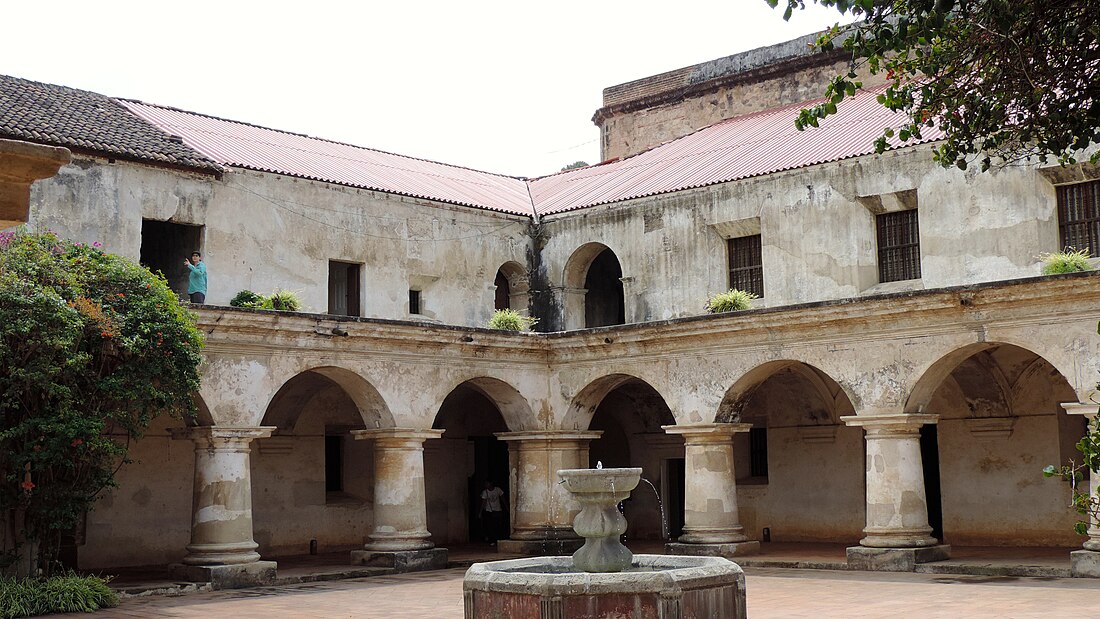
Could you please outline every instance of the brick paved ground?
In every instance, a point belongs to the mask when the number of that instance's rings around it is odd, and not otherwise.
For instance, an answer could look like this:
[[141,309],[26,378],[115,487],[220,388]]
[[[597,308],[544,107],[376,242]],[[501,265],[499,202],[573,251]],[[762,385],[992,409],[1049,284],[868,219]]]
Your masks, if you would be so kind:
[[[748,573],[748,606],[751,619],[788,618],[836,618],[927,617],[1080,619],[1092,615],[1100,588],[1100,581],[1084,579],[993,577],[749,568]],[[461,585],[464,568],[440,571],[268,588],[131,599],[118,608],[98,613],[93,617],[146,618],[218,618],[222,617],[275,619],[296,617],[406,619],[460,618],[462,614]],[[75,619],[88,615],[61,615]]]

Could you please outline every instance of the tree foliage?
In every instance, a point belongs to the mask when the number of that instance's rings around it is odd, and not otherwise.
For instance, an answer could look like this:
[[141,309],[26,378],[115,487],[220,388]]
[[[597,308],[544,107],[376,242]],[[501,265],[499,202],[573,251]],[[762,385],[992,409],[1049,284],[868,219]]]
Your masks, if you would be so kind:
[[[883,105],[908,117],[895,134],[902,141],[921,138],[922,131],[937,124],[947,136],[936,148],[934,158],[942,165],[963,168],[977,159],[983,169],[1032,157],[1044,162],[1052,156],[1064,165],[1075,163],[1082,149],[1100,141],[1100,6],[1093,0],[810,0],[856,18],[854,25],[829,29],[816,44],[823,52],[840,47],[852,54],[851,71],[832,79],[825,90],[826,102],[801,111],[796,123],[799,129],[815,126],[862,86],[857,73],[863,68],[886,77],[887,87],[878,99]],[[876,142],[878,152],[884,152],[895,132],[888,128]],[[785,20],[807,0],[786,0]],[[782,0],[765,0],[774,8]],[[1100,161],[1100,150],[1090,160]]]
[[54,235],[21,232],[0,234],[0,519],[12,522],[18,512],[26,538],[38,544],[37,568],[49,573],[63,533],[71,531],[102,489],[111,485],[117,468],[125,461],[129,441],[140,437],[155,415],[167,413],[179,416],[194,413],[193,394],[198,390],[202,340],[192,315],[182,308],[164,280],[132,262],[94,247],[62,240]]
[[589,165],[588,163],[582,160],[578,160],[561,168],[561,172],[588,167]]

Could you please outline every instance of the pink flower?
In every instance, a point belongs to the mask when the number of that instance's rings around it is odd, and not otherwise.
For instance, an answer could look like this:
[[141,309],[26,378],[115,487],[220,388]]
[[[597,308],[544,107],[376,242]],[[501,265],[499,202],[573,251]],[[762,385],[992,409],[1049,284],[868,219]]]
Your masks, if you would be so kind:
[[30,492],[35,486],[33,482],[29,480],[24,480],[21,485],[24,491]]

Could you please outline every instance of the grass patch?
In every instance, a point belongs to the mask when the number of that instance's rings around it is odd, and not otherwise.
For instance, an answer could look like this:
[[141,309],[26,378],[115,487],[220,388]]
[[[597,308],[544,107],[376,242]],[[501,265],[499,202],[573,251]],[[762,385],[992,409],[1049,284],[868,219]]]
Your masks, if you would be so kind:
[[1041,255],[1042,264],[1042,274],[1049,275],[1079,272],[1093,270],[1089,262],[1090,256],[1089,249],[1076,250],[1069,246],[1064,251]]
[[108,580],[93,576],[81,576],[71,572],[44,579],[30,578],[0,578],[0,619],[8,619],[41,615],[53,613],[86,612],[117,606],[118,602],[117,594],[108,587]]
[[732,289],[726,292],[714,294],[707,299],[707,311],[711,313],[720,313],[743,310],[751,308],[752,301],[758,297],[753,293],[736,289]]
[[512,309],[501,309],[495,311],[487,324],[488,328],[493,329],[515,331],[527,331],[538,322],[536,318],[524,316]]

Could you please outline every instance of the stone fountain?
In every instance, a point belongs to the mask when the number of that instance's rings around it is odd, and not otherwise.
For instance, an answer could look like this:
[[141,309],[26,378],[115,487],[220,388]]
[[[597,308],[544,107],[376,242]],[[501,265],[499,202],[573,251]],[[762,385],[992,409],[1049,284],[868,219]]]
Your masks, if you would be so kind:
[[464,581],[465,619],[585,619],[624,618],[680,619],[686,617],[719,617],[723,619],[745,618],[745,580],[741,568],[727,559],[716,557],[653,555],[634,555],[619,541],[628,523],[617,507],[640,482],[641,468],[616,469],[567,469],[556,472],[582,508],[574,520],[574,529],[586,542],[572,557],[539,557],[474,564],[467,572]]

